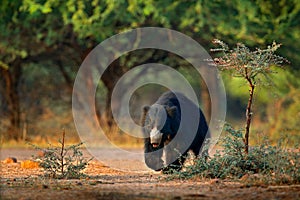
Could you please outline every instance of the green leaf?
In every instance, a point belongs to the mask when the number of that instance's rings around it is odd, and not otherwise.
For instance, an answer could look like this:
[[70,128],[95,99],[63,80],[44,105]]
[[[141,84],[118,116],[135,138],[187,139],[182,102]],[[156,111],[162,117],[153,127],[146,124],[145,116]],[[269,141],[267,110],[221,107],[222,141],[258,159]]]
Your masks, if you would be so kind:
[[9,65],[5,63],[2,61],[0,61],[0,67],[4,69],[4,70],[8,70],[9,69]]

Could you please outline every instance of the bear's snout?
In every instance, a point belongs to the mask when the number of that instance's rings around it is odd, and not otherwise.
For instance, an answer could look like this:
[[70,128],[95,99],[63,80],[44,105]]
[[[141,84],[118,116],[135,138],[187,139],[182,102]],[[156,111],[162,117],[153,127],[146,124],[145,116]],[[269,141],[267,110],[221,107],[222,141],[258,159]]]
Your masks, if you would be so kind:
[[161,142],[162,138],[162,136],[163,134],[155,127],[151,130],[150,135],[150,142],[154,148],[157,148]]

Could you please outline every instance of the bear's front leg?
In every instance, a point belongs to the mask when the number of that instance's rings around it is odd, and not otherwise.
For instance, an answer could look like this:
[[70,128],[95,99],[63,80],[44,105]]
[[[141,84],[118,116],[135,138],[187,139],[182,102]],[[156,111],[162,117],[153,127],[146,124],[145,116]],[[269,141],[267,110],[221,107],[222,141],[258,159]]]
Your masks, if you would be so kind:
[[167,166],[163,168],[163,173],[167,174],[172,173],[175,171],[179,171],[181,170],[186,158],[186,153],[182,154],[180,152],[176,144],[169,143],[169,144],[165,146],[166,162]]
[[162,159],[163,152],[163,148],[153,148],[150,142],[150,139],[148,138],[145,139],[144,150],[144,157],[146,165],[150,168],[156,171],[160,171],[163,168],[164,164],[163,160]]

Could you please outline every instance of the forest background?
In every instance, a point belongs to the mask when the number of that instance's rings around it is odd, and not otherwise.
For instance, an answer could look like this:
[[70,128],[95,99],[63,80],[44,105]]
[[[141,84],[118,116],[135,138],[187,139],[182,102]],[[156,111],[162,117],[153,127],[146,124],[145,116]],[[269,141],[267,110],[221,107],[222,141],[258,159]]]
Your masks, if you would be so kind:
[[[259,87],[255,94],[254,109],[255,114],[250,143],[257,143],[262,136],[268,136],[273,142],[286,135],[291,143],[300,142],[300,53],[300,4],[298,0],[257,1],[212,1],[208,0],[192,1],[151,0],[147,1],[137,0],[89,0],[68,0],[64,1],[48,0],[18,0],[14,1],[2,0],[0,6],[0,139],[2,145],[8,142],[20,144],[24,141],[47,142],[55,140],[62,130],[66,130],[70,142],[79,140],[72,117],[72,90],[76,74],[83,60],[96,45],[114,35],[133,28],[144,27],[163,27],[179,31],[195,39],[210,53],[210,49],[214,47],[211,41],[217,37],[232,46],[239,42],[243,43],[252,48],[265,48],[275,42],[283,44],[276,53],[286,58],[291,62],[281,69],[275,68],[270,80],[263,80]],[[140,144],[140,140],[132,138],[116,129],[110,110],[110,99],[114,86],[122,75],[136,66],[144,63],[155,62],[169,65],[183,74],[199,94],[200,103],[206,115],[210,117],[210,102],[206,87],[187,62],[177,56],[165,51],[152,49],[148,50],[138,50],[121,56],[109,66],[99,81],[96,98],[99,123],[109,129],[107,136],[120,142]],[[238,125],[245,121],[245,110],[247,99],[247,86],[243,81],[228,74],[222,73],[227,95],[227,121],[234,125]],[[151,103],[157,98],[151,91],[164,91],[165,88],[155,85],[149,85],[137,90],[131,100],[132,116],[138,121],[141,104],[136,102]]]

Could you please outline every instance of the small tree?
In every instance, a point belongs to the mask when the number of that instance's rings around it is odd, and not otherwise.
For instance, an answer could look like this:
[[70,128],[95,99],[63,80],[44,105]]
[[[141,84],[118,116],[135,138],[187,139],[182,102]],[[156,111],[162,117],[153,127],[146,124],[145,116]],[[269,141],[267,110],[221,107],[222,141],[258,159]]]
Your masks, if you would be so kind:
[[253,97],[255,89],[257,82],[257,75],[263,75],[266,77],[273,72],[271,69],[272,66],[282,66],[285,62],[289,62],[286,59],[275,54],[275,52],[281,45],[274,42],[265,49],[262,50],[257,48],[256,50],[252,51],[242,43],[238,43],[234,49],[229,49],[228,45],[221,40],[215,39],[212,43],[219,45],[220,48],[213,49],[210,51],[216,52],[220,52],[221,56],[214,59],[214,62],[221,70],[230,71],[233,76],[240,77],[246,80],[249,86],[249,97],[247,106],[246,111],[246,120],[244,141],[245,147],[245,151],[248,155],[249,141],[249,134],[252,116],[252,109]]
[[59,140],[60,146],[55,146],[51,145],[45,149],[32,144],[31,144],[35,149],[43,152],[44,156],[35,158],[40,166],[44,169],[46,174],[50,177],[57,178],[79,178],[86,175],[80,172],[85,169],[89,162],[94,158],[87,159],[83,157],[83,153],[80,149],[83,143],[81,141],[80,143],[68,146],[65,145],[65,131],[63,131],[62,136],[62,140]]

